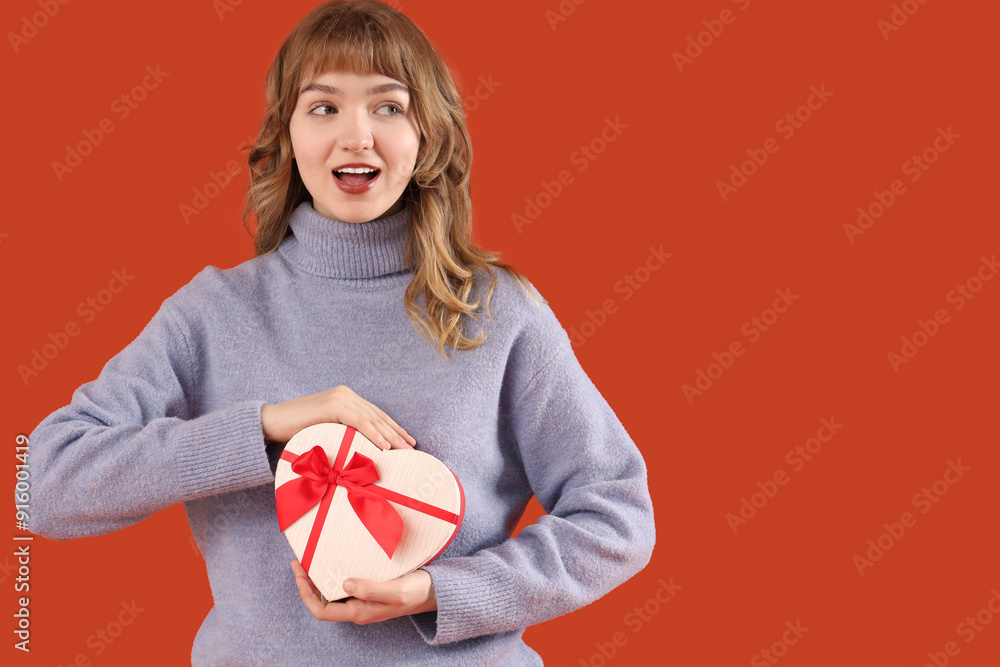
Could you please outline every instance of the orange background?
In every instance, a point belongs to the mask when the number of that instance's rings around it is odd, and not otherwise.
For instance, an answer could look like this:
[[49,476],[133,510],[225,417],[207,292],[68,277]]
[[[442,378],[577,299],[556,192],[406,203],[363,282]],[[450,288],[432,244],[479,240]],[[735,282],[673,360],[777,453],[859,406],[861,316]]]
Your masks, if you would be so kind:
[[[877,22],[890,20],[894,3],[700,0],[681,3],[585,2],[552,28],[546,16],[560,1],[490,3],[397,1],[450,61],[469,106],[477,241],[524,271],[548,300],[565,328],[589,332],[576,354],[646,457],[658,528],[656,549],[649,567],[595,604],[527,630],[524,638],[551,665],[643,664],[710,665],[770,664],[759,651],[775,649],[782,665],[924,665],[930,652],[958,667],[1000,664],[1000,617],[969,636],[958,625],[984,608],[998,586],[997,328],[1000,280],[988,280],[960,310],[952,292],[997,252],[998,55],[996,3],[902,2],[917,12],[884,39]],[[8,213],[0,224],[5,292],[6,441],[29,432],[137,335],[162,302],[207,264],[231,268],[253,254],[239,219],[246,168],[187,224],[178,210],[238,153],[263,111],[263,76],[280,43],[314,2],[243,2],[220,18],[210,3],[69,2],[15,53],[9,40],[38,9],[37,0],[4,2]],[[3,647],[22,664],[69,664],[80,653],[100,665],[184,664],[211,599],[203,562],[193,547],[180,505],[116,534],[65,542],[37,539],[31,547],[31,656]],[[81,323],[80,333],[25,386],[16,369],[70,321]],[[108,116],[116,128],[60,182],[51,164]],[[144,610],[100,656],[86,641],[132,599]],[[716,184],[772,138],[779,148],[724,202]],[[907,190],[852,244],[845,230],[897,178]],[[949,318],[911,360],[895,369],[887,358],[941,308]],[[780,470],[788,481],[734,534],[726,518]],[[916,521],[861,575],[854,559],[908,510]],[[136,279],[85,325],[76,306],[103,289],[122,266]],[[123,120],[110,106],[157,65],[170,74]],[[844,425],[799,471],[784,457],[816,434],[824,417]],[[574,180],[519,232],[512,220],[565,169]],[[960,136],[913,182],[903,165],[934,143],[939,126]],[[831,93],[789,136],[774,124],[809,101],[811,85]],[[799,298],[752,341],[750,328],[786,287]],[[913,503],[958,459],[969,469],[930,504]],[[17,606],[11,556],[0,557],[5,628]],[[680,72],[673,56],[708,27],[720,30]],[[681,387],[695,382],[699,369],[717,375],[711,387],[689,402]],[[745,351],[725,370],[708,366],[736,340]],[[643,273],[650,245],[673,254],[658,271]],[[607,117],[628,125],[609,145],[598,141]],[[665,605],[655,600],[661,582],[682,587]],[[809,628],[791,645],[782,643],[787,623]],[[628,274],[646,282],[632,292],[614,289]],[[480,76],[500,84],[477,100]],[[604,152],[581,164],[581,145]],[[727,8],[733,23],[713,24]]]

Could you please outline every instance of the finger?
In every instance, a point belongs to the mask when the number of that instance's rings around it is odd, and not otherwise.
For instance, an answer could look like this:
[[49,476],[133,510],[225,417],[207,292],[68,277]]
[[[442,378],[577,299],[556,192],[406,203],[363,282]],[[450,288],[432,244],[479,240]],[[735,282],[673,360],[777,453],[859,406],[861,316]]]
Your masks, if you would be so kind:
[[[389,426],[392,429],[393,435],[400,439],[399,445],[407,444],[411,447],[416,446],[416,440],[411,436],[397,423],[385,413],[380,410],[381,416]],[[393,443],[394,448],[398,448],[396,443],[399,442],[392,439],[389,440]]]
[[294,572],[301,599],[316,619],[334,622],[352,621],[361,625],[375,619],[372,613],[372,602],[349,598],[345,601],[323,602],[317,589],[297,559],[292,559],[291,564]]
[[308,580],[308,574],[301,565],[298,559],[296,558],[291,561],[291,566],[295,575],[298,576],[305,576]]
[[321,602],[319,591],[313,583],[307,573],[296,558],[291,561],[293,571],[295,575],[297,584],[300,585],[300,592],[304,589],[306,593],[310,594]]
[[375,438],[371,441],[384,449],[409,447],[409,444],[399,435],[398,435],[386,421],[383,414],[376,408],[372,407],[370,418],[371,427],[375,433]]
[[378,435],[372,442],[377,445],[381,445],[384,440],[386,444],[383,449],[412,447],[416,445],[415,439],[411,436],[380,408],[362,397],[357,395],[357,402],[366,409],[367,415]]
[[391,445],[377,428],[375,420],[377,417],[372,413],[370,417],[361,420],[357,429],[363,435],[374,445],[382,450],[387,450],[391,448]]
[[377,406],[359,397],[359,400],[368,408],[369,418],[377,427],[380,435],[394,448],[398,448],[408,445],[412,446],[416,444],[415,439],[411,436],[401,427],[387,414]]
[[[316,619],[334,622],[349,621],[356,621],[363,617],[367,603],[357,600],[342,602],[332,602],[324,603],[321,598],[319,592],[297,560],[292,560],[292,566],[296,574],[296,581],[300,594],[301,599]],[[351,602],[355,604],[347,604]]]
[[[399,583],[395,580],[381,583],[363,579],[349,579],[344,582],[344,589],[358,600],[395,605],[402,603],[402,591]],[[355,585],[353,589],[349,586],[352,581]]]
[[300,597],[316,618],[320,619],[324,611],[324,605],[320,599],[319,592],[309,578],[305,570],[302,568],[297,559],[293,559],[291,563],[294,574],[295,572],[296,583],[300,593]]
[[[342,396],[339,402],[332,403],[334,409],[329,415],[329,420],[352,427],[378,448],[384,450],[389,449],[390,445],[383,437],[376,427],[378,417],[375,406],[345,387],[338,387],[329,391],[334,392],[342,391],[347,396]],[[330,400],[328,396],[324,400]]]
[[[381,437],[392,449],[403,449],[412,448],[416,441],[383,412],[376,407],[372,406],[374,414],[373,422],[377,427]],[[409,443],[411,439],[413,444]]]
[[391,440],[390,443],[391,449],[401,449],[410,450],[415,448],[408,442],[404,440]]
[[386,614],[387,606],[383,604],[351,597],[342,602],[331,603],[327,605],[327,617],[322,620],[341,621],[349,621],[362,625],[395,617],[396,614]]
[[412,447],[405,439],[398,434],[384,421],[379,416],[375,415],[371,422],[375,437],[369,439],[383,450],[392,449],[411,449]]

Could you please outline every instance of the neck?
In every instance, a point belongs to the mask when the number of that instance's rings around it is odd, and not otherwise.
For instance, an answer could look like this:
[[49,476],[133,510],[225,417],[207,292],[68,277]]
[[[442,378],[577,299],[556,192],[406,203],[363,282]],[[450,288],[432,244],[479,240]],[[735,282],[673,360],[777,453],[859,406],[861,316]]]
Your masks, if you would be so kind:
[[404,252],[407,230],[410,224],[411,208],[407,205],[394,214],[364,223],[349,223],[326,217],[317,212],[310,201],[300,203],[293,211],[288,223],[292,233],[282,241],[279,250],[288,260],[308,273],[331,278],[348,279],[369,279],[407,271]]

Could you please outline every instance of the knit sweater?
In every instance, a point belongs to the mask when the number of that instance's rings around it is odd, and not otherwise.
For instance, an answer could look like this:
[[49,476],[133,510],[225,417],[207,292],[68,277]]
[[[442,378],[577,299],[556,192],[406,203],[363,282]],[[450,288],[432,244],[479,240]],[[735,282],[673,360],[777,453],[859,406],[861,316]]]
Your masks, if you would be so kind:
[[[656,537],[644,460],[619,419],[581,367],[565,331],[537,290],[538,306],[518,282],[499,269],[488,317],[483,307],[465,334],[486,331],[486,343],[446,360],[412,327],[403,295],[413,277],[403,258],[411,207],[383,219],[357,224],[328,219],[303,201],[290,217],[291,232],[275,251],[224,270],[209,265],[165,301],[139,335],[105,365],[98,377],[75,390],[70,403],[47,416],[30,434],[33,480],[31,527],[36,534],[58,540],[104,534],[126,527],[176,503],[183,503],[193,536],[205,561],[214,603],[192,643],[193,665],[533,665],[542,659],[521,640],[525,628],[590,604],[640,571],[649,562]],[[273,474],[262,430],[260,407],[332,388],[343,384],[384,411],[417,440],[417,447],[449,465],[464,486],[466,505],[462,526],[442,556],[423,567],[432,577],[438,610],[363,625],[316,620],[302,602],[289,563],[295,555],[277,523]],[[547,514],[510,537],[533,493]],[[472,298],[484,298],[489,276],[478,271]]]

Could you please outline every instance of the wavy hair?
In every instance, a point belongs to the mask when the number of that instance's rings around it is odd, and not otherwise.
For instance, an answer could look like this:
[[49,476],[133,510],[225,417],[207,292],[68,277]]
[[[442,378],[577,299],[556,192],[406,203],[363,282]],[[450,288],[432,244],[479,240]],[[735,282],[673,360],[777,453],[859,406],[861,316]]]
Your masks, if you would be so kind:
[[[469,302],[476,267],[488,272],[490,281],[484,304],[490,318],[489,301],[497,281],[492,268],[502,268],[520,283],[538,306],[538,300],[525,277],[512,266],[499,261],[501,254],[482,249],[471,243],[472,213],[470,190],[471,144],[462,103],[447,65],[420,29],[401,12],[376,0],[336,0],[317,6],[294,27],[277,53],[266,77],[267,108],[248,158],[250,179],[243,216],[244,227],[250,232],[250,220],[256,216],[255,257],[273,252],[290,233],[289,216],[300,203],[312,200],[291,157],[290,117],[296,106],[300,88],[328,71],[383,75],[407,84],[421,137],[414,173],[402,196],[412,209],[405,242],[405,263],[415,275],[405,293],[404,302],[415,330],[447,359],[446,344],[456,350],[474,349],[486,341],[484,330],[474,340],[464,335],[463,317],[475,319],[481,301]],[[416,301],[422,293],[426,309]]]

